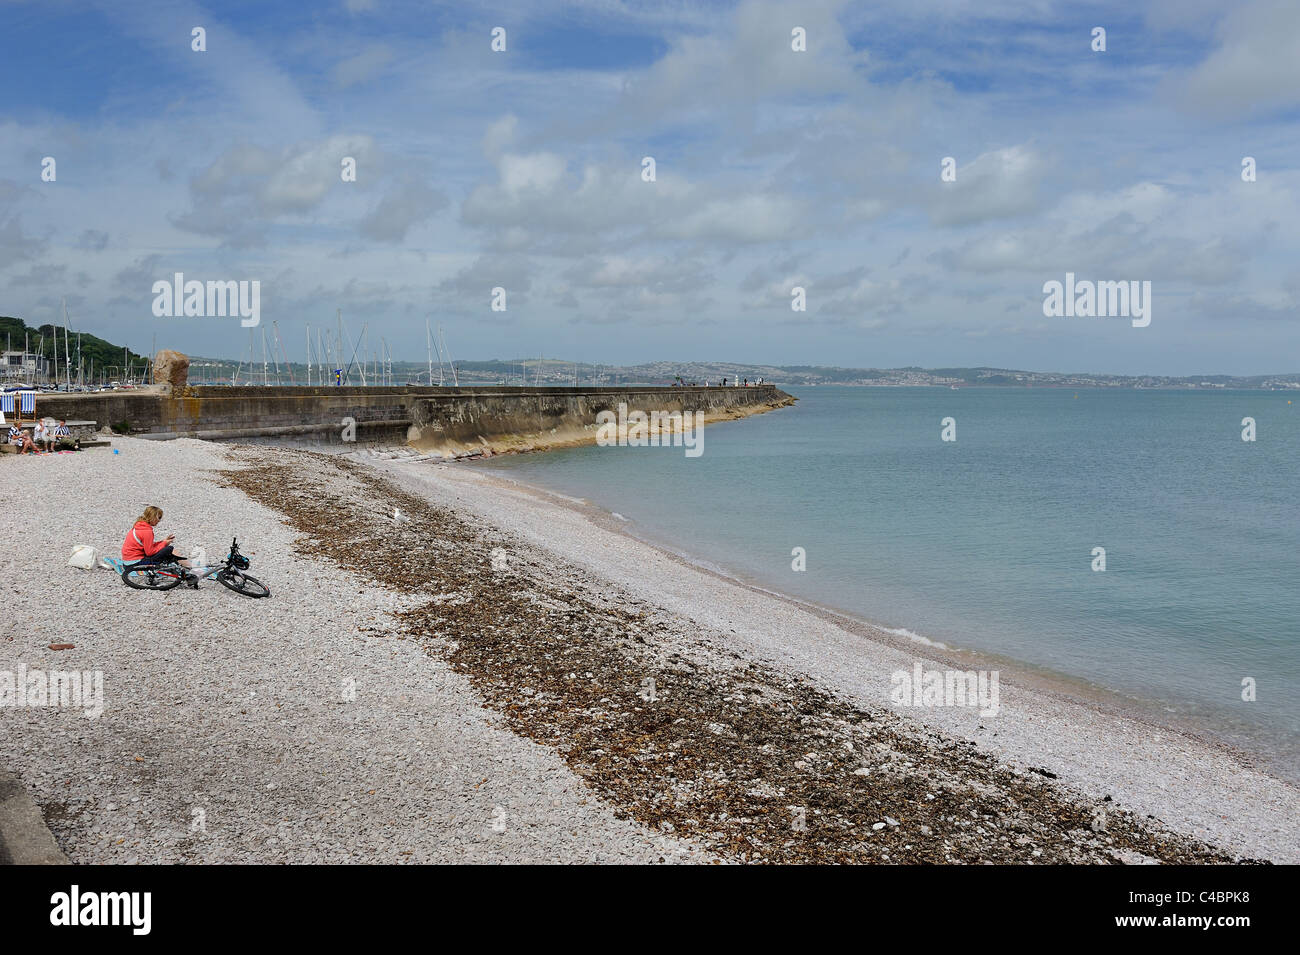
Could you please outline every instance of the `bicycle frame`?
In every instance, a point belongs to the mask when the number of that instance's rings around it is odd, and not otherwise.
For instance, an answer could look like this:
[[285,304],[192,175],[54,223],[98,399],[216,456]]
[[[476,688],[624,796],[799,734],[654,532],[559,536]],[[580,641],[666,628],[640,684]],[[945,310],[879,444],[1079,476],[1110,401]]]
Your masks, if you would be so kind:
[[195,576],[200,580],[209,579],[228,567],[237,570],[231,563],[231,557],[236,556],[233,552],[228,554],[225,560],[217,564],[198,567],[183,568],[175,559],[163,563],[142,565],[138,563],[130,565],[123,565],[127,568],[167,570],[180,570]]
[[[250,566],[250,560],[239,552],[237,538],[233,538],[230,550],[222,562],[212,565],[185,567],[174,559],[154,564],[143,564],[139,562],[131,565],[122,565],[121,575],[128,584],[137,586],[127,579],[129,573],[144,572],[152,582],[156,575],[168,578],[178,578],[177,583],[188,578],[194,586],[201,580],[215,578],[224,585],[248,596],[270,596],[270,590],[256,578],[246,573]],[[246,580],[261,589],[263,593],[248,593],[243,586],[233,586],[231,580]],[[154,589],[151,582],[147,587],[138,589]]]

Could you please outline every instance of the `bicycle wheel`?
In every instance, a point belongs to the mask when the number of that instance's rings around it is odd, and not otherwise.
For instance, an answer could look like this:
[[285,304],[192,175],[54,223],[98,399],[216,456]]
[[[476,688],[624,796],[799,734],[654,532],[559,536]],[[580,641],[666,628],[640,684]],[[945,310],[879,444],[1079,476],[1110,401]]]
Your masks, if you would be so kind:
[[121,576],[124,582],[129,586],[135,589],[166,591],[178,586],[182,581],[181,571],[178,567],[161,565],[148,565],[140,567],[132,567],[125,570]]
[[262,598],[270,595],[270,589],[256,578],[231,568],[227,568],[218,572],[215,577],[222,585],[235,592],[251,598]]

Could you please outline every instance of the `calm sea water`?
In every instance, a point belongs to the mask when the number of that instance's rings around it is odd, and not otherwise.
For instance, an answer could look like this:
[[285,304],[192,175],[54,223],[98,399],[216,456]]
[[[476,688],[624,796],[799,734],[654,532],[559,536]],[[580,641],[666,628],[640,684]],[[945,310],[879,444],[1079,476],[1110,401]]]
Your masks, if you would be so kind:
[[[484,462],[511,477],[578,496],[627,518],[629,530],[752,582],[957,647],[992,652],[1115,692],[1193,723],[1268,759],[1275,772],[1300,778],[1300,397],[1277,392],[814,388],[791,390],[801,401],[792,408],[704,429],[704,454],[687,459],[680,448],[581,448]],[[1243,442],[1241,420],[1249,415],[1258,423],[1255,443]],[[956,419],[956,442],[941,442],[941,418]],[[806,572],[790,568],[795,546],[807,550]],[[1243,677],[1257,683],[1257,701],[1241,701]],[[1106,571],[1092,570],[1094,547],[1105,547]]]

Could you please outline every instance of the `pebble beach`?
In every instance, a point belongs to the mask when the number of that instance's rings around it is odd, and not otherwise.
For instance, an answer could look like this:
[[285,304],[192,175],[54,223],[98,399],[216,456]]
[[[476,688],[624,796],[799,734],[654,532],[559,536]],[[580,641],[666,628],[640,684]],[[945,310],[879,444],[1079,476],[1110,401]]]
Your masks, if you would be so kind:
[[[104,711],[94,719],[64,707],[0,707],[0,758],[38,803],[60,847],[74,863],[369,862],[1032,862],[1300,862],[1300,793],[1227,748],[1028,681],[1004,678],[996,717],[965,707],[901,708],[890,705],[890,673],[920,665],[972,669],[973,661],[723,577],[634,538],[589,506],[421,454],[328,454],[305,449],[113,438],[114,449],[5,461],[7,479],[38,490],[20,522],[10,523],[0,561],[11,582],[0,669],[103,671]],[[76,544],[116,556],[123,534],[146,503],[159,506],[181,554],[201,545],[216,560],[234,535],[272,597],[253,601],[206,580],[198,591],[133,592],[112,572],[66,565]]]

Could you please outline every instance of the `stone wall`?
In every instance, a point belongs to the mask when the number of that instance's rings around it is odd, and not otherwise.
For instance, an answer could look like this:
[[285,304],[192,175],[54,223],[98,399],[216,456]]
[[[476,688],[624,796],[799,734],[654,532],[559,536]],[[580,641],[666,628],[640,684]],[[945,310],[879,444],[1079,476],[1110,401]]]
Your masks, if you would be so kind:
[[625,402],[630,410],[703,411],[710,420],[744,416],[792,403],[793,399],[772,385],[743,387],[685,388],[645,387],[593,388],[532,388],[489,386],[436,388],[330,387],[192,387],[183,398],[143,390],[63,395],[38,395],[37,409],[41,414],[98,422],[101,427],[128,423],[133,433],[156,438],[192,437],[216,440],[310,440],[341,444],[347,418],[354,420],[357,443],[405,443],[446,453],[464,453],[478,447],[491,451],[524,449],[594,441],[596,414]]

